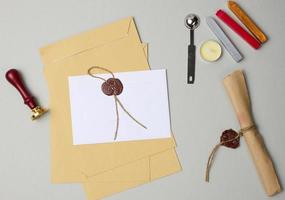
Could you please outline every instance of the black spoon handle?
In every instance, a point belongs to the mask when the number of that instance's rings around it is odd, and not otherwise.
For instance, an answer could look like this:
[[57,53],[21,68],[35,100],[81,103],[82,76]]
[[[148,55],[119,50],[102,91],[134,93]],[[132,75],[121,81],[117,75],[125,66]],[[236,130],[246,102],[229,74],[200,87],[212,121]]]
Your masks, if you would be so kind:
[[194,45],[189,45],[188,48],[188,65],[187,82],[189,84],[193,84],[195,80],[195,58],[196,46]]

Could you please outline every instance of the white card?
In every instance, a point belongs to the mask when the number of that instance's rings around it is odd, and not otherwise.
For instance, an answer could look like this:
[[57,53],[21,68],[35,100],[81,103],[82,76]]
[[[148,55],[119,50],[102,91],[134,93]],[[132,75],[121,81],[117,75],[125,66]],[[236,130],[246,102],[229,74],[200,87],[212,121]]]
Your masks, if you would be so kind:
[[[74,145],[86,144],[107,143],[126,141],[143,140],[163,138],[167,138],[171,137],[171,131],[169,111],[168,92],[167,83],[166,70],[147,70],[142,71],[115,73],[115,77],[121,80],[123,84],[123,92],[117,96],[129,113],[141,123],[147,127],[146,129],[139,125],[134,121],[119,107],[119,127],[116,141],[114,138],[116,127],[116,110],[114,96],[107,96],[101,91],[102,80],[94,78],[88,75],[76,76],[69,77],[69,88],[71,111],[73,142]],[[106,79],[111,78],[111,74],[98,74],[96,75]]]

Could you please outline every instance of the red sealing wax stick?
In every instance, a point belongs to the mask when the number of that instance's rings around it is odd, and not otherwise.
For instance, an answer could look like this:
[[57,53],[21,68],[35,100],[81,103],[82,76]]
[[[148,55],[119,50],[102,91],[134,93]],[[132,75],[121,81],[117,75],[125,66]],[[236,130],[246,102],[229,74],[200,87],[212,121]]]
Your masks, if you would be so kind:
[[226,24],[235,32],[242,38],[250,45],[255,49],[259,49],[261,46],[261,45],[258,40],[257,40],[245,30],[233,19],[225,12],[223,10],[219,10],[216,12],[216,16],[220,19]]
[[16,69],[10,69],[10,70],[6,72],[6,79],[18,90],[21,95],[23,99],[25,104],[31,109],[33,113],[32,116],[32,120],[36,119],[43,115],[48,110],[46,110],[42,108],[38,105],[37,104],[34,97],[32,96],[26,87],[19,73]]

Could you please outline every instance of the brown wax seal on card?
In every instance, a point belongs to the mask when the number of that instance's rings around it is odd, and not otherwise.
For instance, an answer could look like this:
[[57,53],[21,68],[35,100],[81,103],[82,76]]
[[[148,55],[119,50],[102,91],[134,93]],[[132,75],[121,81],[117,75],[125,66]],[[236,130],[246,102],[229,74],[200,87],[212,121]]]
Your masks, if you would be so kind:
[[228,130],[225,130],[222,134],[220,138],[221,145],[231,148],[232,148],[236,149],[235,148],[239,147],[240,142],[240,138],[238,133],[235,131],[231,129]]
[[[128,110],[127,110],[119,99],[118,96],[119,95],[122,93],[123,89],[123,85],[121,81],[119,79],[115,78],[115,76],[112,71],[109,70],[103,67],[95,66],[92,67],[88,69],[88,74],[92,77],[104,81],[102,85],[101,84],[101,89],[104,94],[108,96],[113,96],[115,101],[115,105],[116,121],[116,126],[114,140],[116,140],[119,128],[119,114],[118,107],[120,106],[125,113],[134,121],[139,125],[144,128],[146,129],[148,128],[141,123],[128,112]],[[92,71],[94,69],[105,71],[111,74],[112,76],[112,78],[107,79],[107,80],[99,76],[93,74]]]
[[115,78],[110,78],[102,84],[101,88],[104,94],[106,94],[108,96],[116,95],[120,95],[122,93],[123,89],[123,85],[121,81],[119,79]]

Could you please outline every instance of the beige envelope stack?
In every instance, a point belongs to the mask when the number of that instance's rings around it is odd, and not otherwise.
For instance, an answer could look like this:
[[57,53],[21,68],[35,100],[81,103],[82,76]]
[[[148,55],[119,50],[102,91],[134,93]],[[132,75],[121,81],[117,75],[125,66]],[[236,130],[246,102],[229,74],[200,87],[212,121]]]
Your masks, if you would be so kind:
[[97,200],[111,195],[152,181],[165,176],[178,172],[181,168],[175,149],[176,145],[173,137],[164,139],[149,140],[85,145],[73,145],[68,83],[68,77],[75,75],[84,75],[91,66],[106,66],[114,72],[145,70],[149,69],[147,58],[147,45],[141,42],[133,18],[130,17],[97,29],[91,30],[47,46],[40,50],[49,91],[51,116],[51,171],[53,183],[82,183],[88,199],[91,200]]

